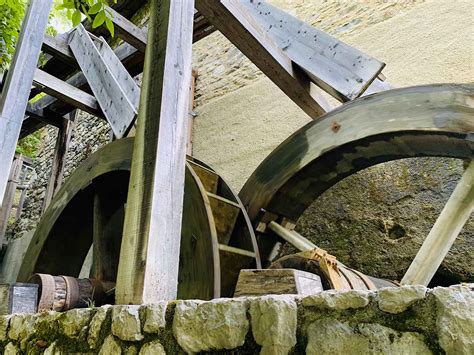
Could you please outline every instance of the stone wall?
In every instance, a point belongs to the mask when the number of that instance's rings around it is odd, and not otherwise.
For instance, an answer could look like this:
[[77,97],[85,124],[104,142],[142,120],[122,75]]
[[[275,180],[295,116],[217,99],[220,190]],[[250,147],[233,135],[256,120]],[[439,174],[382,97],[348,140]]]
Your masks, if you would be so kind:
[[29,353],[61,354],[72,353],[126,354],[230,353],[291,354],[427,354],[433,353],[462,354],[474,354],[474,291],[468,286],[428,289],[421,286],[383,289],[376,292],[348,291],[344,292],[327,291],[305,297],[285,296],[266,296],[253,298],[219,299],[211,301],[179,301],[140,306],[104,306],[99,308],[77,309],[62,313],[46,312],[35,315],[21,314],[0,317],[0,350],[7,354]]
[[[28,189],[23,210],[20,218],[13,226],[8,234],[14,234],[14,238],[21,237],[26,232],[34,228],[41,215],[47,186],[50,177],[57,134],[57,129],[53,127],[49,126],[43,130],[42,141],[37,158],[33,162],[33,167],[36,173],[32,184]],[[64,175],[66,179],[73,172],[76,167],[90,155],[109,142],[111,138],[110,132],[111,130],[107,122],[84,112],[80,111],[75,122],[75,127],[71,136],[71,140],[70,147],[67,153]]]

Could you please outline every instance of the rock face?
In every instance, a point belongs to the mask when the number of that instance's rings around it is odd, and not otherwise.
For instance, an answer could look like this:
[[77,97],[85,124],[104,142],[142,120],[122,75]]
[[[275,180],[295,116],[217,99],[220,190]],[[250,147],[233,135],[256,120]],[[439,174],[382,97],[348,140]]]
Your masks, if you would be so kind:
[[402,312],[409,308],[415,302],[424,298],[427,290],[424,286],[416,285],[418,286],[405,286],[398,288],[388,288],[382,289],[378,291],[378,306],[382,311],[395,314]]
[[[325,249],[347,265],[368,275],[395,280],[401,279],[457,183],[463,171],[462,161],[453,159],[417,158],[382,164],[368,169],[345,179],[327,191],[308,208],[298,222],[297,230],[321,248]],[[448,285],[463,281],[468,282],[474,280],[474,220],[472,216],[463,229],[440,268],[433,281],[433,285]],[[282,254],[292,253],[292,248],[286,247]]]
[[466,287],[451,287],[449,288],[434,288],[433,293],[437,302],[438,307],[437,328],[439,335],[439,340],[441,347],[445,350],[447,354],[474,354],[474,292]]
[[141,325],[139,315],[139,306],[117,306],[112,309],[112,333],[117,337],[122,340],[127,341],[139,341],[143,339],[143,335],[141,333]]
[[407,332],[398,332],[392,329],[376,324],[367,324],[363,323],[356,325],[331,319],[322,319],[311,324],[308,328],[308,344],[306,348],[306,354],[416,354],[431,354],[430,350],[425,343],[424,336],[417,333]]
[[[0,316],[0,324],[6,324],[5,337],[0,340],[0,353],[22,353],[35,354],[43,351],[47,354],[89,353],[110,354],[172,354],[209,352],[223,354],[270,354],[274,355],[299,354],[424,354],[434,353],[474,354],[474,285],[429,289],[417,287],[389,288],[374,292],[326,291],[311,296],[282,295],[278,296],[246,297],[208,301],[177,301],[139,306],[113,306],[69,311],[64,313],[49,312],[48,314]],[[149,331],[145,331],[147,321]]]
[[250,306],[250,312],[253,336],[258,345],[262,345],[261,354],[279,354],[286,355],[296,345],[297,313],[297,306],[293,296],[265,296],[251,301]]
[[243,345],[249,328],[249,323],[246,316],[247,308],[247,303],[242,300],[223,300],[225,299],[207,302],[193,301],[186,301],[180,302],[176,305],[175,316],[173,322],[173,333],[179,344],[186,352],[195,352],[208,351],[214,349],[232,349]]

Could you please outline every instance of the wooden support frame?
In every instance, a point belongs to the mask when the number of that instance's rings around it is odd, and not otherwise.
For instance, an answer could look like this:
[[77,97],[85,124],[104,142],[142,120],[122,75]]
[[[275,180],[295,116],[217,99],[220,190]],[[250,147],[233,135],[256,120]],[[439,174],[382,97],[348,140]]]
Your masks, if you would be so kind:
[[55,145],[50,177],[47,186],[42,210],[44,211],[49,205],[56,192],[61,186],[63,180],[67,153],[71,140],[71,136],[75,126],[75,122],[79,113],[77,110],[70,114],[70,118],[63,121],[63,126],[59,128]]
[[114,24],[117,34],[121,39],[138,49],[140,52],[145,53],[147,41],[147,35],[146,31],[140,28],[126,18],[110,7],[107,7],[107,11],[111,13],[113,18],[112,20]]
[[189,85],[191,78],[191,63],[194,0],[151,0],[150,21],[139,115],[133,153],[132,164],[116,290],[116,304],[137,304],[153,302],[162,299],[176,299],[178,276],[184,186],[187,116],[189,105]]
[[39,69],[36,69],[33,81],[34,85],[41,88],[41,90],[56,98],[68,103],[75,107],[83,110],[97,116],[102,117],[104,116],[95,97],[43,71]]
[[307,75],[299,69],[294,67],[292,62],[288,56],[280,50],[276,44],[248,12],[246,8],[240,1],[226,0],[196,0],[196,8],[244,54],[263,72],[291,99],[312,118],[316,119],[326,112],[311,94],[310,89],[310,81]]
[[8,224],[8,222],[12,207],[15,193],[19,181],[23,159],[22,155],[17,155],[13,161],[11,165],[10,175],[9,178],[5,195],[4,194],[3,202],[0,209],[0,247],[5,244],[5,235]]
[[9,70],[7,76],[0,100],[0,201],[3,201],[6,187],[9,176],[11,163],[12,163],[23,120],[40,51],[49,16],[49,12],[52,4],[52,0],[30,0],[22,25],[14,56]]
[[85,30],[83,26],[79,25],[71,35],[69,39],[69,45],[98,102],[114,133],[117,138],[121,138],[125,136],[133,124],[137,114],[137,109],[130,99],[131,96],[128,91],[129,85],[133,85],[132,90],[138,91],[138,87],[119,60],[109,56],[109,62],[105,60],[100,48],[107,50],[103,46],[108,46],[106,42],[101,40],[94,42],[89,33]]

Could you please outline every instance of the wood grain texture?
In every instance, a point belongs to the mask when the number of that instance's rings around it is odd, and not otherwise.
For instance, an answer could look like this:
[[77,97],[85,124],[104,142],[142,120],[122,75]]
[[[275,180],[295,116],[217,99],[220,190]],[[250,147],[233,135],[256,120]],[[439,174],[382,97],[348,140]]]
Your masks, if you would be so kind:
[[292,269],[274,269],[252,270],[241,270],[239,276],[235,292],[233,297],[252,296],[260,296],[272,294],[289,294],[308,295],[323,291],[323,287],[319,276],[308,272]]
[[164,1],[152,0],[151,5],[149,30],[139,114],[135,139],[126,214],[117,282],[116,301],[122,304],[138,304],[152,302],[162,299],[175,299],[177,295],[180,244],[184,186],[184,178],[187,132],[187,117],[189,106],[189,86],[192,71],[191,60],[194,1],[190,0],[176,1]]
[[288,56],[280,50],[273,40],[267,35],[263,29],[240,1],[224,0],[196,0],[196,8],[244,54],[263,72],[292,100],[313,119],[317,118],[326,112],[310,94],[310,81],[304,73],[294,69],[292,62]]
[[147,40],[147,35],[146,31],[140,28],[112,8],[108,7],[107,6],[107,10],[112,14],[112,20],[114,24],[117,34],[121,39],[130,44],[136,48],[141,52],[145,53],[146,46]]
[[52,0],[31,0],[26,11],[16,48],[5,82],[0,100],[0,201],[3,201],[3,199],[19,135],[25,112],[42,43],[48,20]]
[[85,77],[116,137],[121,138],[125,136],[131,127],[137,115],[137,108],[130,100],[128,93],[129,86],[135,84],[132,79],[119,60],[109,56],[107,61],[102,55],[97,47],[109,46],[103,41],[96,43],[85,30],[83,26],[79,25],[71,35],[69,41],[69,45]]
[[46,190],[43,205],[43,212],[46,209],[54,195],[57,192],[61,185],[63,180],[67,154],[71,138],[72,133],[74,129],[76,120],[78,115],[78,111],[74,111],[67,120],[64,120],[64,125],[58,131],[54,150],[50,176]]
[[[15,255],[21,255],[21,268],[10,273],[13,280],[28,280],[33,273],[61,274],[76,277],[83,271],[84,260],[94,242],[92,270],[84,271],[81,277],[89,277],[105,281],[115,281],[120,252],[124,215],[124,207],[127,197],[127,190],[133,146],[133,139],[121,139],[107,145],[92,155],[81,164],[65,182],[54,198],[38,224],[34,235],[23,256],[23,250],[16,248]],[[221,281],[217,236],[209,201],[205,190],[194,172],[187,166],[185,177],[185,191],[183,217],[181,233],[180,259],[178,297],[182,299],[211,299],[219,296],[221,291]],[[235,273],[235,265],[230,265],[231,271]],[[227,274],[223,274],[223,278],[227,279]]]
[[279,9],[265,1],[242,1],[245,7],[254,17],[262,27],[267,35],[272,38],[277,45],[292,61],[303,69],[313,82],[335,98],[343,102],[349,101],[359,97],[382,70],[385,64],[349,45],[311,26],[288,13]]
[[104,116],[95,97],[47,73],[39,69],[36,69],[33,81],[34,85],[41,88],[41,90],[77,108],[85,111],[97,116]]

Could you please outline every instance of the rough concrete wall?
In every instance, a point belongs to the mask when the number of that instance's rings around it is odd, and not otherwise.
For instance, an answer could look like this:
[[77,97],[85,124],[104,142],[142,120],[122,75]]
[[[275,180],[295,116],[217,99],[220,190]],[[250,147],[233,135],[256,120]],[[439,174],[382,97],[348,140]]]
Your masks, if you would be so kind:
[[[390,163],[374,167],[347,179],[326,193],[307,210],[297,227],[301,233],[348,264],[374,276],[400,279],[444,205],[462,172],[462,162],[453,160],[425,159]],[[401,86],[441,82],[474,82],[474,20],[472,4],[468,1],[386,2],[358,2],[350,6],[334,1],[324,3],[312,2],[289,3],[300,11],[298,15],[332,34],[387,63],[384,71],[392,85]],[[195,155],[210,164],[226,178],[234,188],[239,189],[265,156],[288,136],[307,122],[308,118],[266,78],[219,98],[215,99],[197,108],[198,115],[195,122]],[[442,266],[436,280],[440,285],[474,278],[474,220],[472,216]],[[351,23],[334,30],[333,24]],[[226,86],[233,91],[236,86],[233,82]],[[291,248],[284,248],[283,254],[292,252]]]
[[474,293],[469,286],[428,289],[421,286],[389,288],[375,292],[349,291],[342,292],[328,291],[304,297],[288,295],[247,298],[221,299],[210,301],[181,301],[140,306],[106,306],[98,308],[77,309],[62,313],[46,312],[35,315],[26,314],[0,317],[0,349],[6,354],[17,354],[20,349],[23,353],[34,354],[44,352],[48,354],[77,353],[120,354],[174,354],[181,353],[260,354],[427,354],[435,353],[460,354],[472,354],[474,350]]

